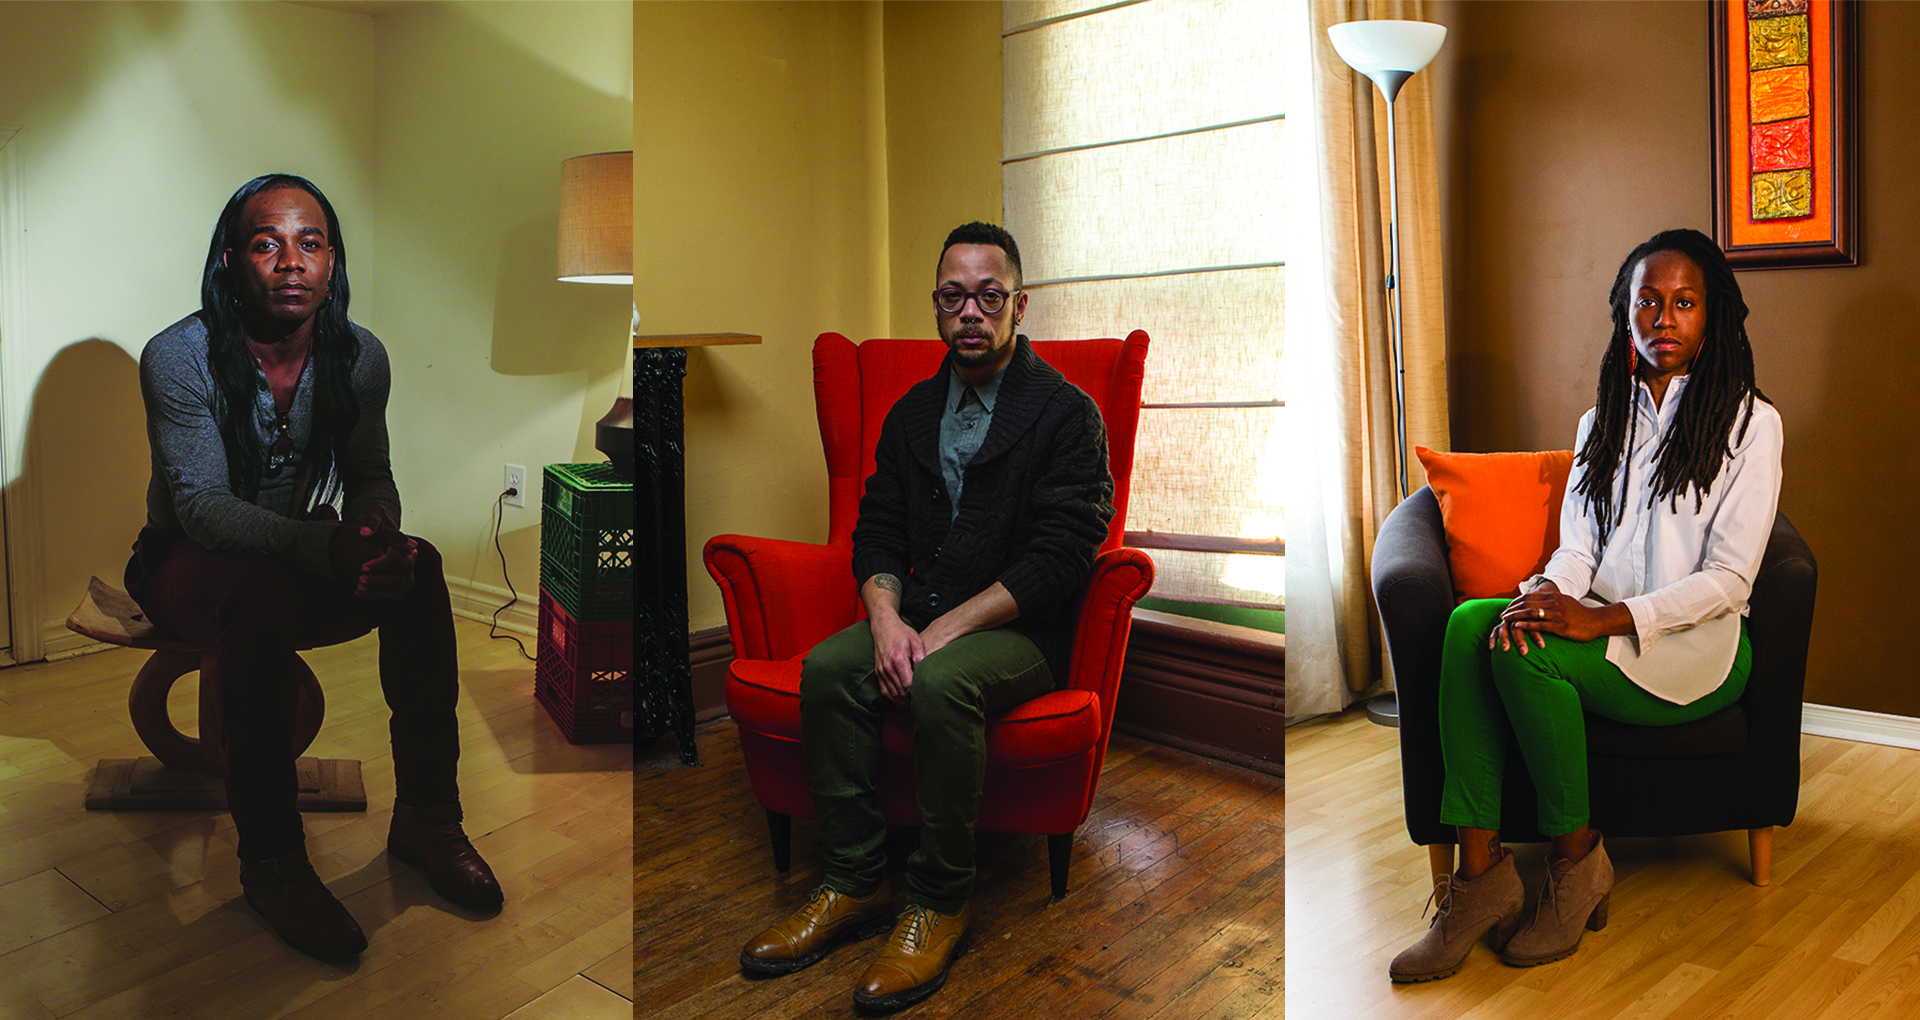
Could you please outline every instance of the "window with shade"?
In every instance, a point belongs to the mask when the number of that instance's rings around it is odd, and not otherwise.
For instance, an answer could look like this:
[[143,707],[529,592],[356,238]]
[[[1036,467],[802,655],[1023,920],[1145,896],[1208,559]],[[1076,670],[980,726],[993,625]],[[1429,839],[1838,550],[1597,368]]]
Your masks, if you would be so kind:
[[1285,291],[1282,247],[1283,37],[1287,4],[1250,0],[1143,0],[1123,4],[1037,0],[1003,2],[1003,198],[1007,225],[1021,245],[1030,306],[1022,331],[1036,340],[1119,336],[1143,328],[1151,336],[1127,523],[1128,544],[1148,549],[1156,562],[1156,599],[1258,610],[1284,610],[1284,525],[1280,498],[1281,360]]

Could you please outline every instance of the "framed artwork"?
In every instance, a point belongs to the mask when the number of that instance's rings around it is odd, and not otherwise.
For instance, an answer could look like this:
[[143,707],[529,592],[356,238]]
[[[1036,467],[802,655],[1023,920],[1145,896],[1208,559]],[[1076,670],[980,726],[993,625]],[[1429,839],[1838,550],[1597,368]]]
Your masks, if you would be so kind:
[[1714,163],[1715,237],[1736,269],[1857,265],[1854,101],[1856,0],[1710,0]]

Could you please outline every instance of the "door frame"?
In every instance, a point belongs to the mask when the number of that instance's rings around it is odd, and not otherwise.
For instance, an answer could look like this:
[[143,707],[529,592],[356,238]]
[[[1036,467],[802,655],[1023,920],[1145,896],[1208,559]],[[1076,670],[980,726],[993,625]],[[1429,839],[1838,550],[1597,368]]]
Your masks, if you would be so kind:
[[26,225],[19,158],[21,125],[0,122],[0,483],[12,478],[12,484],[0,487],[0,512],[4,512],[4,548],[0,548],[0,569],[4,569],[12,655],[0,649],[0,663],[35,661],[43,656],[42,618],[44,611],[40,592],[21,579],[41,576],[40,545],[33,537],[40,534],[41,508],[36,494],[29,492],[23,472],[25,453],[10,416],[12,409],[30,406],[31,395],[20,360],[29,317],[26,281]]

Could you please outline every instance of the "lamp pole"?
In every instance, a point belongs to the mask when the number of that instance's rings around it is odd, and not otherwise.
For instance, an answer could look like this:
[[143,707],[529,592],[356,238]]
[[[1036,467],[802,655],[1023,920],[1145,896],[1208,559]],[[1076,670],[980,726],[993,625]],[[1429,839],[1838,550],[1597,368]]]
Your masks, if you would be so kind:
[[[1400,284],[1397,191],[1397,153],[1394,106],[1400,88],[1435,57],[1446,35],[1445,26],[1419,21],[1373,20],[1342,23],[1328,27],[1329,38],[1344,62],[1370,79],[1380,89],[1385,101],[1387,115],[1389,218],[1386,295],[1390,313],[1390,347],[1394,378],[1394,409],[1399,499],[1408,495],[1407,417],[1405,396],[1402,309],[1403,289]],[[1379,724],[1398,726],[1397,697],[1389,694],[1368,701],[1368,717]]]

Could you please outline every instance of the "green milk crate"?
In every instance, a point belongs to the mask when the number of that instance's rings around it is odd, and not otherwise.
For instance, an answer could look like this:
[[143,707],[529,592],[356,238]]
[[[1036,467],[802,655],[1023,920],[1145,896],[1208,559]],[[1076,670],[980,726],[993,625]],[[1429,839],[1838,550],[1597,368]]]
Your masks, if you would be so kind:
[[631,481],[619,478],[610,464],[547,464],[543,473],[540,583],[576,621],[595,622],[632,619],[633,613],[635,541],[634,530],[634,494]]

